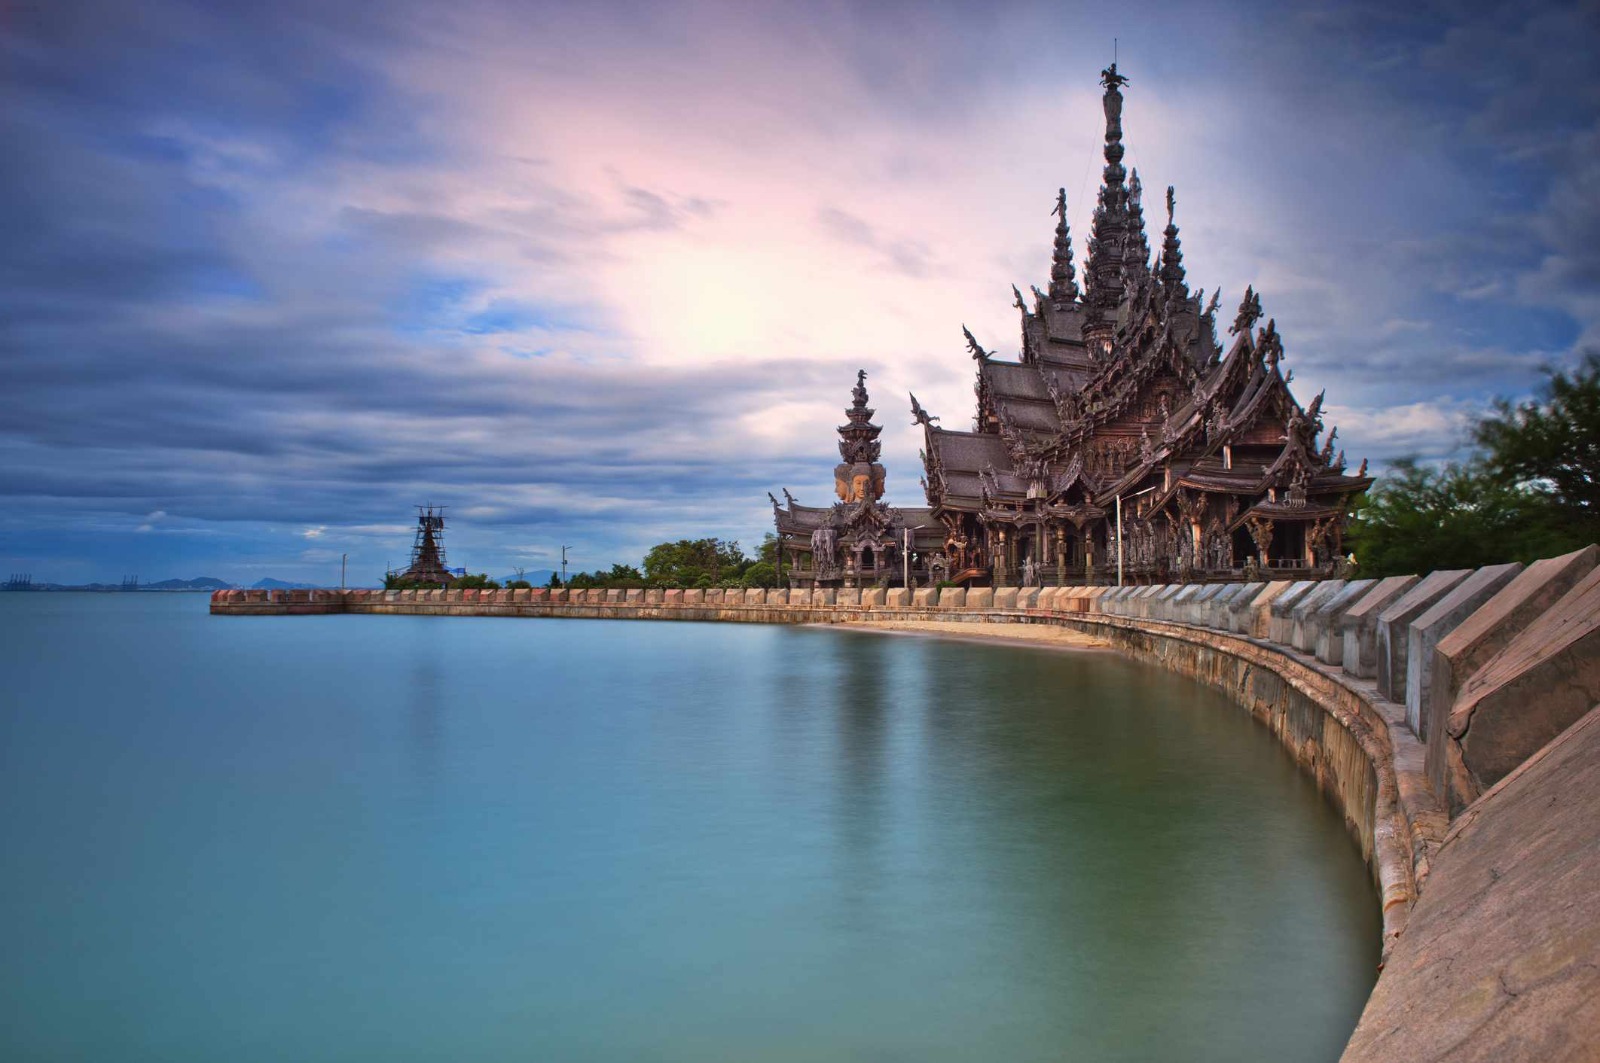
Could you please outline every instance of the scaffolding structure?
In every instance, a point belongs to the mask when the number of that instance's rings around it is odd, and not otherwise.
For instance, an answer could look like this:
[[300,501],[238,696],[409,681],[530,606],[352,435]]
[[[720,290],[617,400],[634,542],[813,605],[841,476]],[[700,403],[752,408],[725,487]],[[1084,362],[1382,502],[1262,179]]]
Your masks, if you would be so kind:
[[445,506],[417,505],[417,525],[408,568],[397,576],[400,580],[425,584],[446,586],[456,577],[447,567],[443,540]]

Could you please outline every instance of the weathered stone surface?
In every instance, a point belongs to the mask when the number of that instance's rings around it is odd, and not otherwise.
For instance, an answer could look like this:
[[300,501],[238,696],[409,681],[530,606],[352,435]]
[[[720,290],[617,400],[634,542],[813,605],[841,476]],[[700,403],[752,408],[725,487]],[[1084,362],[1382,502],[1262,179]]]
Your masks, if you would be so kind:
[[884,604],[886,608],[904,608],[910,604],[911,592],[905,588],[892,588],[887,590]]
[[1465,682],[1448,718],[1447,775],[1452,807],[1468,802],[1516,768],[1525,759],[1564,730],[1600,700],[1600,569],[1595,569],[1527,627]]
[[931,608],[935,606],[939,592],[937,588],[919,588],[914,591],[913,602],[914,606],[920,608]]
[[1319,609],[1339,594],[1347,584],[1342,580],[1324,580],[1290,610],[1289,644],[1301,652],[1312,652],[1314,645],[1308,624],[1310,617]]
[[1177,618],[1184,603],[1191,599],[1203,589],[1202,585],[1187,584],[1176,586],[1171,594],[1154,593],[1149,596],[1152,601],[1150,607],[1138,614],[1162,621],[1171,621]]
[[685,592],[681,589],[666,589],[663,604],[669,608],[682,606]]
[[683,590],[683,601],[685,605],[699,605],[704,603],[705,599],[705,593],[704,589],[693,588]]
[[1292,642],[1292,609],[1319,586],[1319,581],[1309,580],[1295,582],[1286,590],[1272,600],[1269,609],[1270,618],[1266,637],[1276,643],[1287,645]]
[[964,607],[969,610],[992,610],[995,606],[995,590],[991,588],[973,588],[968,590]]
[[[995,589],[993,593],[993,608],[1005,611],[1016,610],[1019,588],[1005,587]],[[969,601],[969,607],[973,604]]]
[[1036,608],[1042,589],[1037,587],[1020,589],[1017,596],[1015,607],[1021,610],[1031,610]]
[[965,588],[954,587],[956,588],[947,587],[940,590],[938,600],[938,607],[942,609],[963,608],[965,604],[967,592]]
[[1377,624],[1377,685],[1380,693],[1389,700],[1401,705],[1405,703],[1406,668],[1409,645],[1407,630],[1413,621],[1471,574],[1472,570],[1442,570],[1431,573],[1398,600],[1380,612]]
[[817,606],[834,606],[837,602],[837,590],[832,588],[812,588],[812,605]]
[[1262,585],[1256,595],[1240,598],[1230,609],[1230,629],[1235,633],[1254,638],[1265,638],[1270,617],[1270,603],[1294,584],[1290,581],[1271,581]]
[[1383,610],[1396,602],[1420,582],[1419,576],[1411,575],[1384,578],[1347,611],[1340,625],[1344,644],[1340,664],[1347,673],[1362,678],[1375,678],[1378,664],[1377,643],[1377,624]]
[[1431,720],[1429,696],[1433,679],[1433,655],[1438,642],[1512,580],[1524,567],[1519,563],[1479,568],[1412,622],[1408,630],[1406,709],[1408,727],[1426,743]]
[[1235,587],[1230,584],[1209,584],[1191,604],[1184,618],[1186,622],[1206,626],[1215,602],[1230,593]]
[[1237,583],[1227,585],[1226,589],[1213,600],[1206,621],[1207,626],[1219,630],[1229,630],[1230,626],[1232,606],[1243,596],[1257,594],[1264,583]]
[[1432,860],[1432,873],[1346,1047],[1341,1063],[1589,1063],[1600,1057],[1600,859],[1600,709],[1594,709],[1460,816]]
[[1349,581],[1337,594],[1323,604],[1307,619],[1309,644],[1307,650],[1323,662],[1338,665],[1342,660],[1343,640],[1340,623],[1347,611],[1364,598],[1378,581],[1372,579]]
[[[1433,678],[1429,698],[1433,721],[1446,720],[1465,681],[1600,564],[1600,547],[1592,545],[1574,553],[1534,562],[1438,643],[1433,655]],[[1427,775],[1438,793],[1447,794],[1446,727],[1430,727],[1427,739]]]
[[861,595],[861,603],[864,608],[881,608],[886,602],[886,588],[864,588]]

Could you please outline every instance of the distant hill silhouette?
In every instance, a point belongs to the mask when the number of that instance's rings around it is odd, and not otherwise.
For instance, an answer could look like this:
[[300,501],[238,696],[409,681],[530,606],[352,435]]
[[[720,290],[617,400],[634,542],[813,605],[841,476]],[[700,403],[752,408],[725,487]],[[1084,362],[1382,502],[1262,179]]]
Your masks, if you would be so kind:
[[251,585],[251,589],[283,590],[296,589],[320,589],[322,585],[313,583],[287,582],[268,577],[259,580]]
[[158,590],[211,590],[232,588],[233,584],[213,577],[198,577],[191,579],[170,579],[148,584],[141,584],[141,589]]

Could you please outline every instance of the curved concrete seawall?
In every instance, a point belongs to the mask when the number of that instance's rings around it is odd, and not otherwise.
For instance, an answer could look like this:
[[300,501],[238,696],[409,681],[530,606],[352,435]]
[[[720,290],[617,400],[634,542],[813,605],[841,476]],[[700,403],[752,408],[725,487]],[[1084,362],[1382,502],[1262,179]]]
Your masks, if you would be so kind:
[[[1092,634],[1118,650],[1220,688],[1269,727],[1339,810],[1373,873],[1383,913],[1385,970],[1344,1058],[1350,1061],[1476,1059],[1600,1059],[1600,1036],[1594,1025],[1572,1027],[1575,1001],[1600,1001],[1600,934],[1592,907],[1567,897],[1576,884],[1600,882],[1600,814],[1539,819],[1540,800],[1575,802],[1600,813],[1600,771],[1579,771],[1569,750],[1559,771],[1524,772],[1600,699],[1600,547],[1527,566],[1374,581],[1027,589],[861,590],[778,590],[218,591],[210,604],[216,615],[404,614],[787,623],[843,623],[905,620],[981,624],[1052,624]],[[1545,912],[1523,938],[1471,932],[1479,909]],[[1485,875],[1483,864],[1509,858],[1501,841],[1531,831],[1542,840],[1520,859],[1518,876]],[[1454,841],[1467,822],[1485,825],[1473,847]],[[1501,1021],[1500,999],[1515,1003],[1515,1034]],[[1415,909],[1430,930],[1407,934]],[[1453,908],[1431,896],[1471,898]],[[1517,800],[1502,794],[1515,775]],[[1600,725],[1586,728],[1600,749]],[[1552,955],[1550,940],[1568,943]]]

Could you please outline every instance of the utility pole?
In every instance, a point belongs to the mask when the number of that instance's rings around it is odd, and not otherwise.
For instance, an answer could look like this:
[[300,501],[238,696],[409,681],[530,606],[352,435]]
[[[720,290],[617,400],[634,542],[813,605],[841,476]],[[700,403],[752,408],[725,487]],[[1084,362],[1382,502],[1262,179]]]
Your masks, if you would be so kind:
[[1124,576],[1123,530],[1122,517],[1122,497],[1119,493],[1116,499],[1117,549],[1118,587],[1123,586]]
[[346,586],[346,568],[348,553],[343,553],[341,557],[341,583],[340,587],[343,591]]
[[561,577],[561,583],[564,588],[567,584],[567,570],[568,566],[567,551],[571,547],[564,545],[560,548],[562,552],[561,565],[562,572]]

